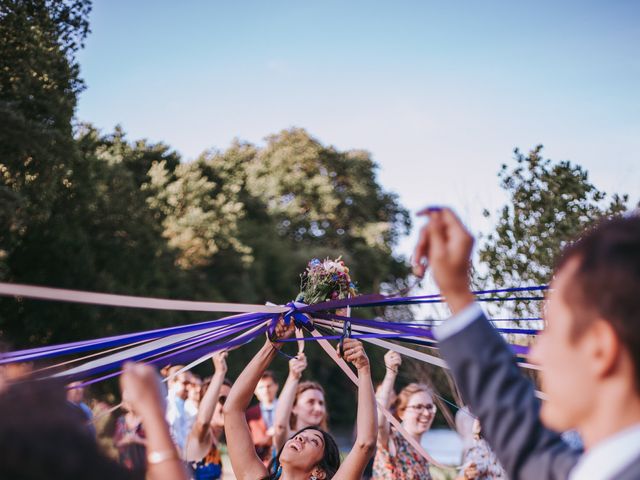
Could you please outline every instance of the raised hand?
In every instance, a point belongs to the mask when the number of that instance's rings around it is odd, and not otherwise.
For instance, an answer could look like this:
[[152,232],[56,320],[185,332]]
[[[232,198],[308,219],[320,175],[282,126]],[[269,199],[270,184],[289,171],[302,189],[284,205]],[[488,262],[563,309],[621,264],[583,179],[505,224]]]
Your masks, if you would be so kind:
[[384,362],[386,367],[388,371],[390,371],[394,373],[398,373],[399,368],[402,362],[402,359],[400,354],[392,350],[390,350],[385,353],[384,358]]
[[365,368],[369,369],[369,360],[361,342],[355,339],[349,338],[344,338],[343,349],[344,353],[343,357],[345,361],[352,363],[358,370]]
[[215,373],[224,374],[226,373],[228,369],[226,359],[229,353],[225,350],[222,350],[215,353],[212,358]]
[[162,394],[161,386],[159,377],[155,370],[152,366],[129,362],[123,365],[123,372],[120,378],[120,383],[123,401],[130,406],[132,411],[136,414],[142,416],[150,409],[154,410],[158,408],[164,410],[164,398]]
[[300,379],[302,374],[307,366],[307,361],[306,357],[304,353],[298,353],[298,355],[290,360],[289,365],[290,376],[296,379]]
[[287,325],[284,320],[284,317],[281,315],[276,325],[275,330],[268,338],[272,346],[277,349],[282,349],[283,343],[276,341],[292,337],[295,332],[295,328],[293,320]]
[[457,216],[448,208],[441,209],[426,209],[418,214],[428,216],[429,221],[422,229],[413,256],[414,275],[423,276],[428,265],[432,272],[434,279],[454,312],[462,308],[473,301],[469,286],[470,257],[474,241]]

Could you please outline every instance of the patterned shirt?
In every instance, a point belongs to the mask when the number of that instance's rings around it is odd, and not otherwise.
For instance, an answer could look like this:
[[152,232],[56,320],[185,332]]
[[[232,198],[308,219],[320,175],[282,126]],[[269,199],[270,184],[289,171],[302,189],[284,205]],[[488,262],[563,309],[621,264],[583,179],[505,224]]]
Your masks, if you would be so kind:
[[464,455],[464,460],[463,464],[466,466],[473,462],[476,466],[479,475],[476,480],[507,480],[508,478],[503,468],[500,464],[497,458],[485,440],[483,438],[474,440],[473,446],[466,451]]
[[388,448],[378,448],[374,461],[372,479],[379,480],[431,480],[431,476],[429,470],[429,464],[426,459],[409,444],[407,440],[392,427],[390,429],[389,444],[394,443],[395,447],[395,455],[391,455]]

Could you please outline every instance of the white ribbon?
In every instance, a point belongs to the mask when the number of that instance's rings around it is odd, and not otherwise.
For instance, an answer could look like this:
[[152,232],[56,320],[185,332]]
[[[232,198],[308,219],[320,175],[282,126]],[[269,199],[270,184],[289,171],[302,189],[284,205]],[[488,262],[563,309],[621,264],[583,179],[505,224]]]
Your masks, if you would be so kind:
[[262,305],[174,300],[111,294],[43,287],[19,284],[0,283],[0,295],[33,298],[45,300],[62,301],[78,303],[131,308],[142,308],[163,310],[211,312],[265,313],[285,313],[290,309],[285,306],[266,306]]

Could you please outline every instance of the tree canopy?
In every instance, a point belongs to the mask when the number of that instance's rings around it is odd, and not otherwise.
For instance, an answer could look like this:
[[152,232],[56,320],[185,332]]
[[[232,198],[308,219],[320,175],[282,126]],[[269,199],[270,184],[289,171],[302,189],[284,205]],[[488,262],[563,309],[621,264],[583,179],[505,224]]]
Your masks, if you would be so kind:
[[[497,221],[495,230],[484,237],[479,250],[479,258],[486,270],[483,280],[490,285],[501,287],[512,287],[547,284],[551,279],[554,265],[563,246],[576,237],[589,225],[601,218],[618,214],[626,210],[628,195],[609,195],[599,190],[589,181],[588,172],[579,165],[566,161],[555,162],[542,156],[543,146],[539,145],[525,155],[516,149],[514,153],[515,165],[511,166],[503,164],[499,173],[500,187],[508,193],[509,202],[496,213]],[[518,303],[517,308],[527,310],[526,304]],[[492,216],[485,209],[484,216]]]

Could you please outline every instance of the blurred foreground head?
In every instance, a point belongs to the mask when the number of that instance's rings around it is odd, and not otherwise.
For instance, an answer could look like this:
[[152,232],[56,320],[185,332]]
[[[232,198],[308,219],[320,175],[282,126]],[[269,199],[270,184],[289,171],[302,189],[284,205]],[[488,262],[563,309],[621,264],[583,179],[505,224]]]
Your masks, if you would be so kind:
[[605,414],[607,408],[618,412],[618,418],[624,422],[624,413],[640,408],[640,216],[628,216],[609,219],[599,223],[565,248],[552,282],[545,313],[546,327],[531,352],[531,360],[542,366],[542,387],[549,399],[542,404],[542,418],[548,426],[561,431],[593,423],[594,417]]
[[0,478],[5,479],[44,480],[54,479],[61,480],[84,478],[103,479],[130,479],[137,478],[100,452],[97,444],[86,425],[86,420],[81,411],[67,401],[65,389],[62,383],[47,381],[13,383],[0,394],[0,469]]

